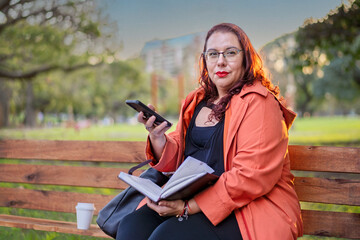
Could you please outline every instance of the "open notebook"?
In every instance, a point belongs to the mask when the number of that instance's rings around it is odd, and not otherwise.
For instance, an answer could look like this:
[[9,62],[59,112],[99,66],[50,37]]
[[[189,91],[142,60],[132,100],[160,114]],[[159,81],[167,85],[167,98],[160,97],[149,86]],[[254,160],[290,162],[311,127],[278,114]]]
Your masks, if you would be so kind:
[[163,188],[160,187],[148,179],[145,179],[122,172],[117,177],[140,192],[151,199],[152,201],[157,202],[163,199],[167,200],[188,199],[208,186],[215,183],[219,176],[212,174],[215,171],[205,163],[189,156],[186,159],[175,172]]

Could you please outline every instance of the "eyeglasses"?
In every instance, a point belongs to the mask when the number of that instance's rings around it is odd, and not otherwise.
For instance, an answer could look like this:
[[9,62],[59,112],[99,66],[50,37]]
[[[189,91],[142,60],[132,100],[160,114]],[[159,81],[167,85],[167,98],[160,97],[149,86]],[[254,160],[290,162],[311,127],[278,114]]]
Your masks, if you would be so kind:
[[242,50],[235,48],[230,48],[225,51],[221,52],[216,51],[212,50],[202,53],[204,54],[205,58],[208,62],[214,63],[218,61],[220,54],[222,54],[225,59],[230,62],[232,61],[236,61],[238,55]]

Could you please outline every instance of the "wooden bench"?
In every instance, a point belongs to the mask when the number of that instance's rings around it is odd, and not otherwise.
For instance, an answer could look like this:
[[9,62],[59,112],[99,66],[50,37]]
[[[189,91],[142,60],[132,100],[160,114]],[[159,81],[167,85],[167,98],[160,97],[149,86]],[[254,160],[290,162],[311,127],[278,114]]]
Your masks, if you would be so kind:
[[[0,207],[16,208],[62,212],[74,214],[77,202],[87,202],[94,203],[96,208],[95,215],[108,202],[113,198],[115,193],[111,195],[71,191],[65,187],[60,187],[60,190],[44,190],[40,187],[49,186],[71,186],[77,189],[84,187],[118,189],[118,192],[128,186],[116,178],[120,171],[126,171],[132,166],[144,160],[144,142],[70,141],[8,140],[0,140],[0,190]],[[329,204],[335,204],[329,208],[345,208],[341,205],[360,206],[360,148],[297,146],[293,145],[289,147],[292,169],[297,176],[295,182],[297,192],[303,206],[310,205],[306,202]],[[360,238],[360,212],[357,208],[357,213],[342,212],[330,210],[313,210],[303,209],[304,235],[329,236],[356,239]],[[85,235],[100,237],[108,237],[93,223],[89,230],[77,230],[75,222],[44,219],[18,215],[0,214],[0,226]]]

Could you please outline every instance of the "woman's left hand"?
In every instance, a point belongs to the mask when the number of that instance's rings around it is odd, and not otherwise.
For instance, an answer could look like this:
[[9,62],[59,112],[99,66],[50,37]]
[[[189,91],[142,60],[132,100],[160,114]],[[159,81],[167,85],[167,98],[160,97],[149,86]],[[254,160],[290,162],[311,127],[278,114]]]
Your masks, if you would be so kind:
[[167,216],[175,216],[183,213],[184,205],[185,204],[183,200],[167,201],[163,200],[159,202],[157,204],[149,199],[148,197],[147,200],[147,206],[158,213],[159,215],[164,217]]

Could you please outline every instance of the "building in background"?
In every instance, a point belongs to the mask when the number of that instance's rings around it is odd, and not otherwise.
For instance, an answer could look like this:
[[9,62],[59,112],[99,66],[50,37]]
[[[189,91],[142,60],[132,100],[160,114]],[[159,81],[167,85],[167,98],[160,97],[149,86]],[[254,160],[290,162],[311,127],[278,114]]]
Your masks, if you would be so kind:
[[[177,103],[180,107],[181,102],[186,94],[197,86],[199,71],[198,63],[202,50],[205,37],[205,33],[195,33],[175,38],[163,40],[155,40],[146,42],[140,54],[141,57],[145,63],[145,70],[152,75],[151,80],[151,101],[156,107],[160,97],[159,88],[169,84],[178,89]],[[162,103],[158,105],[163,105],[166,103]]]
[[202,51],[205,33],[195,33],[192,34],[170,39],[162,40],[155,40],[144,43],[145,45],[140,54],[146,65],[146,71],[150,73],[155,72],[159,74],[163,74],[167,77],[177,77],[179,74],[196,76],[196,72],[199,58]]

